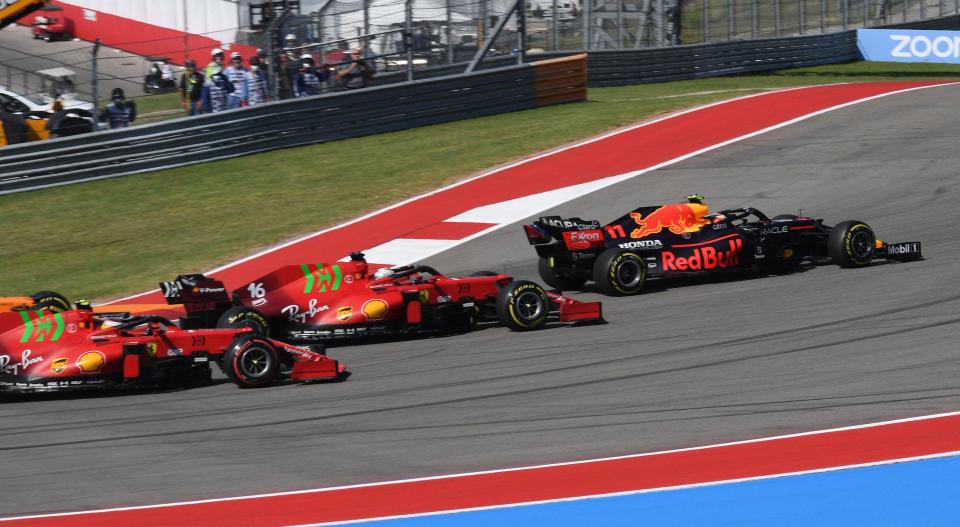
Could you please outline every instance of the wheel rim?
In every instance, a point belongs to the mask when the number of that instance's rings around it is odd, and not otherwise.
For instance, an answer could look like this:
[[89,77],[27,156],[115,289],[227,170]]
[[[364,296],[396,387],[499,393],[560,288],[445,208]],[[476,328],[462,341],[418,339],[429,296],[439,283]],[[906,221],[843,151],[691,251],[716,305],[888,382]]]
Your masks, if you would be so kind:
[[617,269],[617,280],[622,287],[630,289],[638,286],[642,279],[642,270],[638,262],[632,259],[621,262]]
[[245,376],[252,378],[256,378],[263,377],[269,370],[272,366],[272,358],[270,354],[266,349],[259,347],[252,347],[245,352],[241,358],[240,363],[240,367]]
[[515,300],[515,308],[518,315],[525,320],[534,320],[539,317],[543,310],[542,302],[539,295],[533,291],[526,291],[517,296]]
[[859,260],[867,259],[872,255],[874,241],[870,233],[864,230],[859,230],[851,234],[850,248],[851,256]]

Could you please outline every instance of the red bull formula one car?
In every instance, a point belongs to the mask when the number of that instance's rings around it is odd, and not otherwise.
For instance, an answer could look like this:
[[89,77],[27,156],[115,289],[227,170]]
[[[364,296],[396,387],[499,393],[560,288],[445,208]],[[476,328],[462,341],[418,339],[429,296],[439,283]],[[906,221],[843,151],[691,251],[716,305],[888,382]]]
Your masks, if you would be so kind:
[[578,218],[542,217],[531,225],[523,225],[529,243],[535,246],[539,259],[538,271],[545,283],[560,290],[577,289],[592,279],[600,292],[610,295],[632,295],[641,291],[647,278],[751,269],[777,273],[788,272],[804,262],[837,264],[844,267],[865,267],[875,258],[905,261],[921,258],[921,242],[886,243],[877,239],[872,229],[863,221],[845,221],[833,226],[824,225],[822,220],[796,215],[779,215],[772,218],[753,208],[729,209],[710,214],[702,196],[690,195],[687,202],[638,208],[606,225]]
[[275,383],[284,365],[292,367],[290,377],[295,380],[341,379],[346,377],[345,366],[311,349],[293,346],[258,335],[248,328],[197,330],[181,329],[165,318],[153,315],[130,317],[95,314],[88,303],[78,303],[77,308],[64,311],[19,309],[0,313],[0,392],[32,392],[94,387],[168,386],[176,384],[197,385],[210,382],[210,362],[217,362],[231,380],[241,387],[260,387]]
[[202,275],[182,275],[173,281],[159,283],[168,304],[184,304],[186,315],[179,323],[186,328],[222,328],[251,327],[261,334],[298,342],[312,342],[365,337],[468,329],[483,321],[497,321],[518,332],[542,327],[553,312],[563,322],[601,320],[601,303],[577,301],[546,291],[534,282],[513,280],[510,276],[484,271],[467,277],[446,277],[427,265],[410,265],[371,272],[362,253],[353,253],[348,263],[288,265],[229,292],[222,282]]

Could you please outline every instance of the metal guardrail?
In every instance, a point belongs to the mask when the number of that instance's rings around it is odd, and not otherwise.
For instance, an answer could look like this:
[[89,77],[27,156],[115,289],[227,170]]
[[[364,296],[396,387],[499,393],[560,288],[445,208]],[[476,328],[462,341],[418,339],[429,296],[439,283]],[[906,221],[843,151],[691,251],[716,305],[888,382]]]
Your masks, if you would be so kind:
[[[750,73],[797,67],[844,63],[860,58],[856,42],[856,30],[828,34],[781,38],[772,38],[633,50],[590,51],[588,61],[589,87],[615,86],[692,79],[725,75]],[[946,29],[960,28],[960,14],[942,18],[882,26],[877,28]],[[565,55],[549,53],[530,56],[538,58],[560,57]]]
[[151,125],[5,147],[0,154],[0,194],[145,172],[275,150],[513,111],[586,98],[586,55],[579,55],[543,64],[523,64],[469,74],[443,77],[275,103],[270,105],[179,119]]

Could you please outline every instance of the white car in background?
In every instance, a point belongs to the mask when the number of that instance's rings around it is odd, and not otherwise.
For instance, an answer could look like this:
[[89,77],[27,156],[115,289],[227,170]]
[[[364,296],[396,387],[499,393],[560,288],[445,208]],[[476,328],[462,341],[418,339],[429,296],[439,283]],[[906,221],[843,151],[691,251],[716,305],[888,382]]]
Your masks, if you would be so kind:
[[[52,101],[49,97],[41,96],[28,97],[0,87],[0,106],[6,108],[15,113],[44,112],[48,112],[52,111]],[[63,98],[64,109],[73,110],[85,110],[92,114],[94,110],[94,106],[91,102],[86,102],[73,99]]]

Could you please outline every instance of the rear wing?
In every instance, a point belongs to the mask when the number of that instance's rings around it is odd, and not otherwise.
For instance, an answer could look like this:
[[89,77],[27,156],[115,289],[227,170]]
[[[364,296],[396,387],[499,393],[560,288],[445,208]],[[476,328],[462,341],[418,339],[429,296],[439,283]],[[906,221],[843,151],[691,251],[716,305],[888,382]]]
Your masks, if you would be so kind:
[[160,282],[159,286],[167,303],[171,305],[182,304],[188,314],[193,313],[215,311],[231,304],[231,299],[223,282],[200,274],[192,274],[190,275],[180,275],[173,281]]
[[559,216],[548,216],[541,217],[531,225],[524,225],[523,228],[531,245],[537,245],[549,243],[554,239],[563,241],[565,232],[584,231],[596,231],[600,229],[600,222],[596,220],[585,220],[576,217],[570,218],[563,218]]

